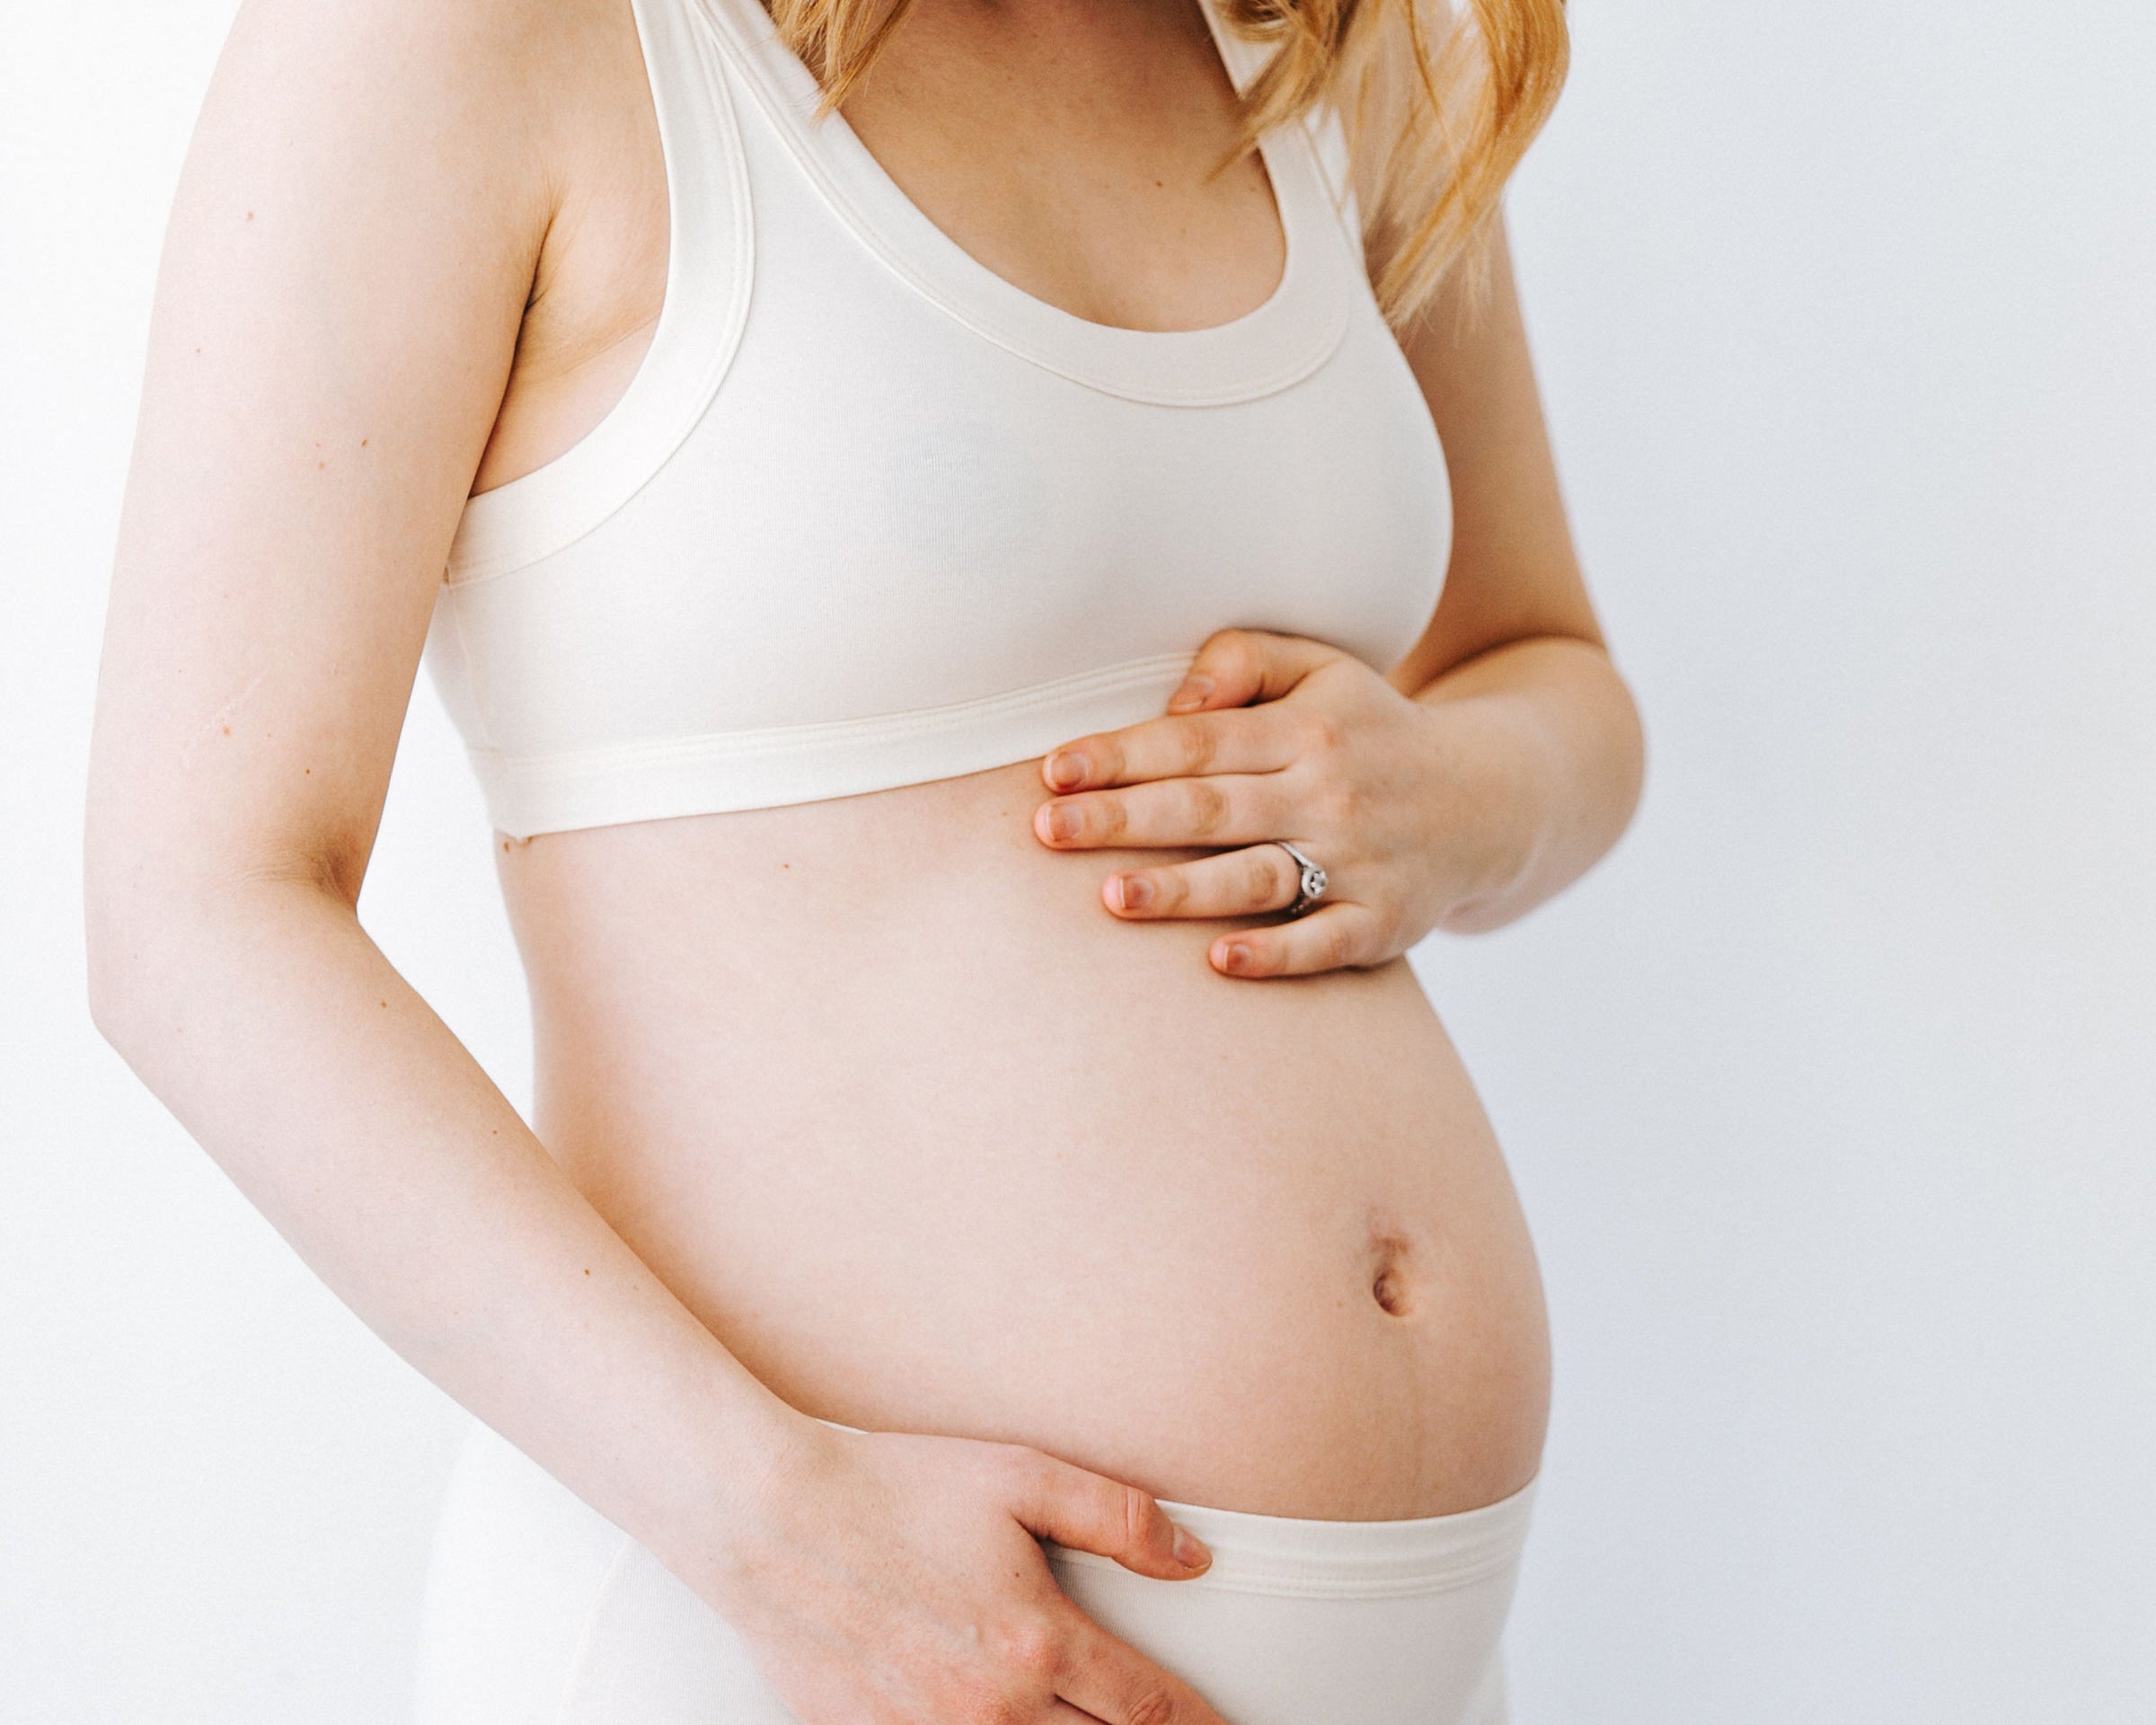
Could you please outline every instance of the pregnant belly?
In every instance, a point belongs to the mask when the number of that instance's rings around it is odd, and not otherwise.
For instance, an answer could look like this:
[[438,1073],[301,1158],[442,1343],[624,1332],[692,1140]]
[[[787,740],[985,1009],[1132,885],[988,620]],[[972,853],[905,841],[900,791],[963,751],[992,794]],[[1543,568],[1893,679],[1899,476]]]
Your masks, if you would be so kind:
[[540,1135],[612,1223],[727,1345],[792,1405],[841,1423],[1026,1442],[1180,1500],[1267,1514],[1359,1520],[1445,1514],[1508,1496],[1535,1473],[1547,1406],[1547,1338],[1532,1249],[1490,1129],[1449,1041],[1405,964],[1296,981],[1230,981],[1204,963],[1216,924],[1120,924],[1100,907],[1098,883],[1123,857],[1047,854],[1028,831],[1039,785],[1033,765],[806,807],[553,834],[500,851],[503,880],[534,993]]

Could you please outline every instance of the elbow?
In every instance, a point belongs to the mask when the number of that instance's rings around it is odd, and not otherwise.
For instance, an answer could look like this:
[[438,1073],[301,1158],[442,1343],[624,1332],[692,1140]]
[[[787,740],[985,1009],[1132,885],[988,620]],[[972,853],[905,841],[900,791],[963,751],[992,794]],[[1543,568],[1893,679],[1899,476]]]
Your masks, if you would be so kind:
[[93,1025],[104,1040],[125,1057],[129,1000],[133,992],[130,981],[133,916],[117,883],[118,871],[105,847],[100,845],[93,827],[84,849],[81,904],[87,1008]]
[[1639,806],[1645,785],[1647,741],[1641,712],[1630,687],[1613,659],[1606,644],[1599,638],[1578,641],[1582,699],[1576,710],[1581,721],[1569,749],[1575,765],[1564,795],[1579,812],[1595,858],[1608,851],[1629,827]]
[[1566,694],[1554,704],[1565,715],[1560,722],[1563,740],[1552,743],[1549,757],[1556,765],[1549,792],[1572,809],[1584,831],[1578,836],[1597,857],[1617,842],[1637,812],[1645,784],[1647,742],[1641,711],[1631,689],[1599,634],[1558,637],[1552,644],[1568,681]]
[[229,973],[234,962],[294,939],[302,925],[324,913],[356,925],[366,849],[338,836],[305,841],[240,843],[113,816],[109,804],[93,794],[83,854],[84,947],[88,1012],[98,1032],[137,1071],[172,1038],[189,1002],[212,976]]
[[1629,687],[1599,643],[1580,642],[1564,649],[1575,666],[1556,725],[1531,727],[1528,745],[1499,757],[1484,807],[1494,809],[1492,857],[1486,887],[1451,904],[1436,925],[1447,933],[1471,935],[1498,931],[1562,890],[1604,859],[1629,828],[1641,801],[1646,772],[1646,740],[1641,714]]
[[225,870],[130,855],[121,861],[93,845],[85,854],[83,929],[87,1009],[97,1032],[139,1075],[158,1065],[190,1013],[190,1004],[211,979],[250,969],[245,958],[291,934],[290,911],[296,897],[319,902],[333,898],[356,921],[356,908],[344,895],[325,890],[314,870]]
[[357,924],[357,907],[373,828],[348,811],[289,808],[281,802],[198,792],[146,769],[128,745],[93,743],[81,847],[82,934],[87,1011],[96,1031],[138,1075],[161,1062],[208,989],[221,990],[239,978],[263,976],[262,960],[287,964],[289,945],[325,911]]
[[1643,798],[1647,765],[1647,739],[1641,712],[1628,684],[1604,655],[1602,685],[1592,719],[1592,741],[1582,752],[1580,774],[1570,792],[1576,834],[1568,842],[1578,850],[1581,871],[1594,866],[1613,850],[1632,825]]
[[170,871],[159,867],[162,846],[152,841],[140,818],[109,792],[102,775],[93,772],[81,856],[82,932],[87,1010],[97,1033],[131,1066],[140,1071],[139,1046],[143,1024],[155,1015],[146,1011],[154,954],[174,909],[175,895],[157,889]]
[[84,930],[87,1007],[92,1022],[102,1038],[132,1067],[139,1067],[138,1054],[146,1023],[155,1016],[145,1009],[154,987],[146,956],[159,935],[155,910],[131,903],[99,880],[93,866],[84,884]]
[[1629,827],[1639,809],[1644,792],[1648,756],[1647,738],[1642,713],[1630,686],[1612,665],[1610,672],[1613,694],[1610,729],[1612,760],[1610,774],[1617,818],[1609,839],[1612,844]]
[[139,1074],[153,1026],[172,1014],[157,1007],[167,978],[174,969],[169,954],[180,941],[190,896],[182,887],[183,872],[172,866],[169,847],[154,842],[134,820],[113,820],[93,791],[92,815],[84,837],[82,880],[83,933],[88,1013],[102,1038]]

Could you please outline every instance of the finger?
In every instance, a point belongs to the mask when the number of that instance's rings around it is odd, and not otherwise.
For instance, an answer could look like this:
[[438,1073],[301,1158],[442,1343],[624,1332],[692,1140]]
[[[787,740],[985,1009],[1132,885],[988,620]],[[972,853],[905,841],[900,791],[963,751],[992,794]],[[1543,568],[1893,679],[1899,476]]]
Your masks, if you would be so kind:
[[1278,698],[1321,665],[1342,656],[1339,650],[1307,638],[1251,630],[1224,630],[1208,638],[1194,659],[1180,686],[1169,697],[1167,712],[1176,714],[1240,706]]
[[1252,915],[1286,908],[1300,895],[1301,868],[1277,845],[1268,843],[1168,867],[1131,871],[1109,877],[1103,885],[1103,900],[1116,915],[1134,919],[1205,918]]
[[1173,1524],[1149,1493],[1034,1451],[1015,1450],[1016,1491],[1012,1512],[1030,1533],[1070,1548],[1109,1557],[1133,1571],[1160,1579],[1183,1579],[1202,1572],[1212,1561],[1198,1538]]
[[1274,772],[1291,764],[1308,746],[1301,732],[1310,727],[1287,710],[1273,706],[1150,720],[1118,731],[1092,735],[1062,745],[1043,758],[1043,779],[1051,790],[1065,792],[1176,777],[1213,774]]
[[1366,907],[1343,903],[1315,909],[1307,916],[1273,925],[1238,932],[1214,941],[1207,956],[1215,969],[1232,977],[1254,978],[1304,975],[1381,962],[1385,957],[1375,916]]
[[1112,1725],[1224,1725],[1220,1717],[1187,1683],[1165,1672],[1073,1607],[1073,1631],[1065,1664],[1056,1681],[1056,1694],[1087,1715]]
[[1050,800],[1037,809],[1034,823],[1037,837],[1053,848],[1066,850],[1117,845],[1146,846],[1247,845],[1261,841],[1287,827],[1280,808],[1283,794],[1276,774],[1218,774],[1164,781]]

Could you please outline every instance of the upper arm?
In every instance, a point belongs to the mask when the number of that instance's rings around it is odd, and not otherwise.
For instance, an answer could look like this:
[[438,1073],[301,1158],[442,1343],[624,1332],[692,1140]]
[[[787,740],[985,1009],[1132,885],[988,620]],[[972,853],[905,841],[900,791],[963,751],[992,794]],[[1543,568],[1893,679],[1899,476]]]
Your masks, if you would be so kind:
[[549,210],[535,107],[514,0],[249,0],[225,46],[190,146],[165,241],[107,623],[91,775],[89,856],[93,909],[181,881],[299,869],[356,898],[446,552],[500,399]]
[[1402,337],[1402,348],[1430,409],[1447,456],[1454,510],[1454,546],[1440,603],[1422,638],[1392,675],[1396,686],[1411,690],[1494,646],[1533,636],[1567,636],[1600,645],[1601,636],[1572,544],[1521,318],[1502,222],[1490,234],[1487,274],[1478,292],[1470,266],[1456,268],[1430,307]]

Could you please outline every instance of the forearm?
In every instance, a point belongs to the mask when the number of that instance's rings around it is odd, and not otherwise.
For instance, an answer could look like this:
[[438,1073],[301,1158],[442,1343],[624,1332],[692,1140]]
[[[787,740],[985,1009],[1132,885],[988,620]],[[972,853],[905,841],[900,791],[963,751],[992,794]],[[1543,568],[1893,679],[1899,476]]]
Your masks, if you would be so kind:
[[728,1513],[773,1465],[794,1416],[750,1376],[656,1278],[567,1179],[455,1038],[390,966],[341,898],[307,883],[265,881],[198,892],[184,908],[107,916],[112,930],[92,940],[100,1023],[137,1071],[332,1289],[411,1364],[668,1561],[685,1569],[722,1561]]
[[1603,649],[1587,640],[1542,636],[1515,641],[1467,660],[1411,692],[1414,699],[1441,717],[1457,793],[1434,818],[1445,827],[1444,850],[1467,860],[1459,883],[1437,925],[1454,933],[1484,932],[1515,920],[1578,878],[1613,845],[1630,820],[1640,791],[1644,756],[1639,715],[1629,692]]

